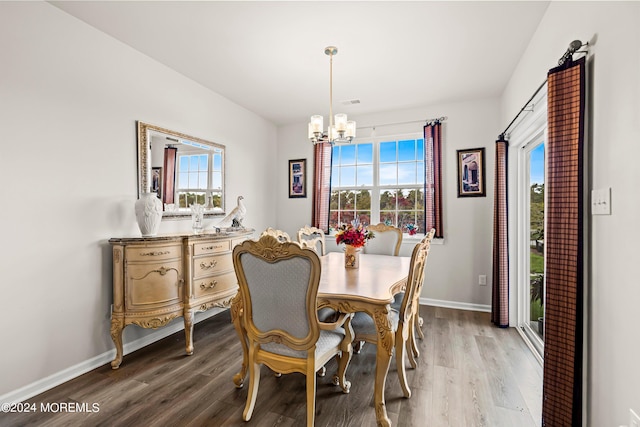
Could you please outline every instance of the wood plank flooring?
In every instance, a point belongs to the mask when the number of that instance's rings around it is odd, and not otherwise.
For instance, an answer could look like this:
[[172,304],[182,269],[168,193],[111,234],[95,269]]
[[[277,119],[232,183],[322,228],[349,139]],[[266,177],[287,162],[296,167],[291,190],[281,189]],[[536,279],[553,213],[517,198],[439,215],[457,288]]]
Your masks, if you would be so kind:
[[[234,388],[232,378],[241,365],[241,348],[227,311],[195,325],[194,335],[195,352],[191,357],[184,354],[184,333],[180,332],[126,356],[119,370],[112,370],[108,364],[37,396],[24,403],[35,404],[35,413],[0,413],[0,425],[5,426],[248,426],[305,426],[305,377],[298,373],[277,378],[263,366],[257,401],[252,419],[248,423],[241,420],[249,385],[241,389]],[[419,340],[420,356],[417,369],[407,371],[412,398],[404,399],[398,380],[394,360],[392,360],[385,391],[388,414],[394,426],[431,427],[451,426],[524,427],[540,426],[542,369],[514,328],[499,329],[491,325],[489,314],[426,306],[421,306],[425,339]],[[360,354],[353,356],[347,375],[352,384],[351,394],[344,394],[330,382],[337,365],[332,360],[327,366],[327,376],[317,379],[316,426],[376,426],[372,395],[374,379],[375,346],[366,344]],[[91,409],[97,403],[99,412],[57,412],[61,403],[84,404]],[[41,412],[42,405],[49,405],[49,412]]]

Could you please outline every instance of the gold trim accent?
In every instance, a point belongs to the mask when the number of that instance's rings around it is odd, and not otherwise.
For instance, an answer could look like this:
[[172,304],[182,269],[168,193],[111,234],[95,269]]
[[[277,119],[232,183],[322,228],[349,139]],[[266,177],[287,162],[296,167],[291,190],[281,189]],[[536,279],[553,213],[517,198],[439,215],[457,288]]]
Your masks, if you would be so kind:
[[147,319],[135,320],[130,322],[144,328],[150,328],[155,329],[164,326],[174,319],[181,316],[178,313],[172,314],[162,317],[156,317],[151,319]]

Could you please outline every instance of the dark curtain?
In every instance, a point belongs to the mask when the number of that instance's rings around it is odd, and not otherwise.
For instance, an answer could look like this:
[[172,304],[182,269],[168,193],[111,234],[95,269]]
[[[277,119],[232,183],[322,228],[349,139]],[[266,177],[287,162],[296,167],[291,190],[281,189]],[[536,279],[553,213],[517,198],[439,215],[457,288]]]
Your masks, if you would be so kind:
[[585,105],[585,57],[550,70],[548,74],[548,140],[547,144],[548,170],[545,187],[547,208],[545,239],[546,262],[545,281],[545,299],[543,401],[542,418],[544,426],[582,426],[583,292],[583,184],[583,152]]
[[314,146],[314,165],[313,198],[312,225],[328,233],[329,225],[329,211],[330,195],[331,173],[332,147],[330,143],[319,143]]
[[441,165],[442,153],[441,122],[437,121],[424,126],[425,162],[425,182],[424,186],[425,208],[425,222],[424,226],[425,234],[428,230],[435,229],[435,238],[443,238],[442,203],[442,163]]
[[174,199],[175,195],[175,184],[176,164],[177,148],[173,147],[166,147],[164,150],[164,172],[162,199],[163,197],[163,203],[175,203]]
[[507,161],[508,142],[501,138],[496,143],[495,168],[494,201],[493,238],[492,304],[491,311],[491,321],[499,327],[509,327],[509,259],[508,246],[507,173],[508,159]]

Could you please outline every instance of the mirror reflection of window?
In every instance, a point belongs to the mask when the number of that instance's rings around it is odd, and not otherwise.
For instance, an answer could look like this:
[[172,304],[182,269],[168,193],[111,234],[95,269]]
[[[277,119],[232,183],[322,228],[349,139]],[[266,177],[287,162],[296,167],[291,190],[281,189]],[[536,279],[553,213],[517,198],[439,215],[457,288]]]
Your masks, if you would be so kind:
[[138,121],[138,146],[139,192],[154,191],[161,198],[167,215],[176,216],[190,215],[190,206],[197,203],[205,206],[205,214],[224,214],[224,146],[219,144],[144,123]]

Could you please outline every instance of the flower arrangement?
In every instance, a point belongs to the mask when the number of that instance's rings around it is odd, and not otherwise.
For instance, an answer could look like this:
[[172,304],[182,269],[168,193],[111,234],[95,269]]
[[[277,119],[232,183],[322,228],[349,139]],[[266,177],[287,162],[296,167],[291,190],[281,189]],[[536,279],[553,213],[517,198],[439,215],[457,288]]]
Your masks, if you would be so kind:
[[404,226],[408,229],[407,230],[409,235],[414,235],[416,234],[418,230],[418,226],[413,224],[408,224]]
[[339,226],[335,235],[337,244],[343,243],[357,248],[364,246],[369,239],[374,238],[374,233],[366,229],[357,221],[353,221],[349,224],[343,224]]

